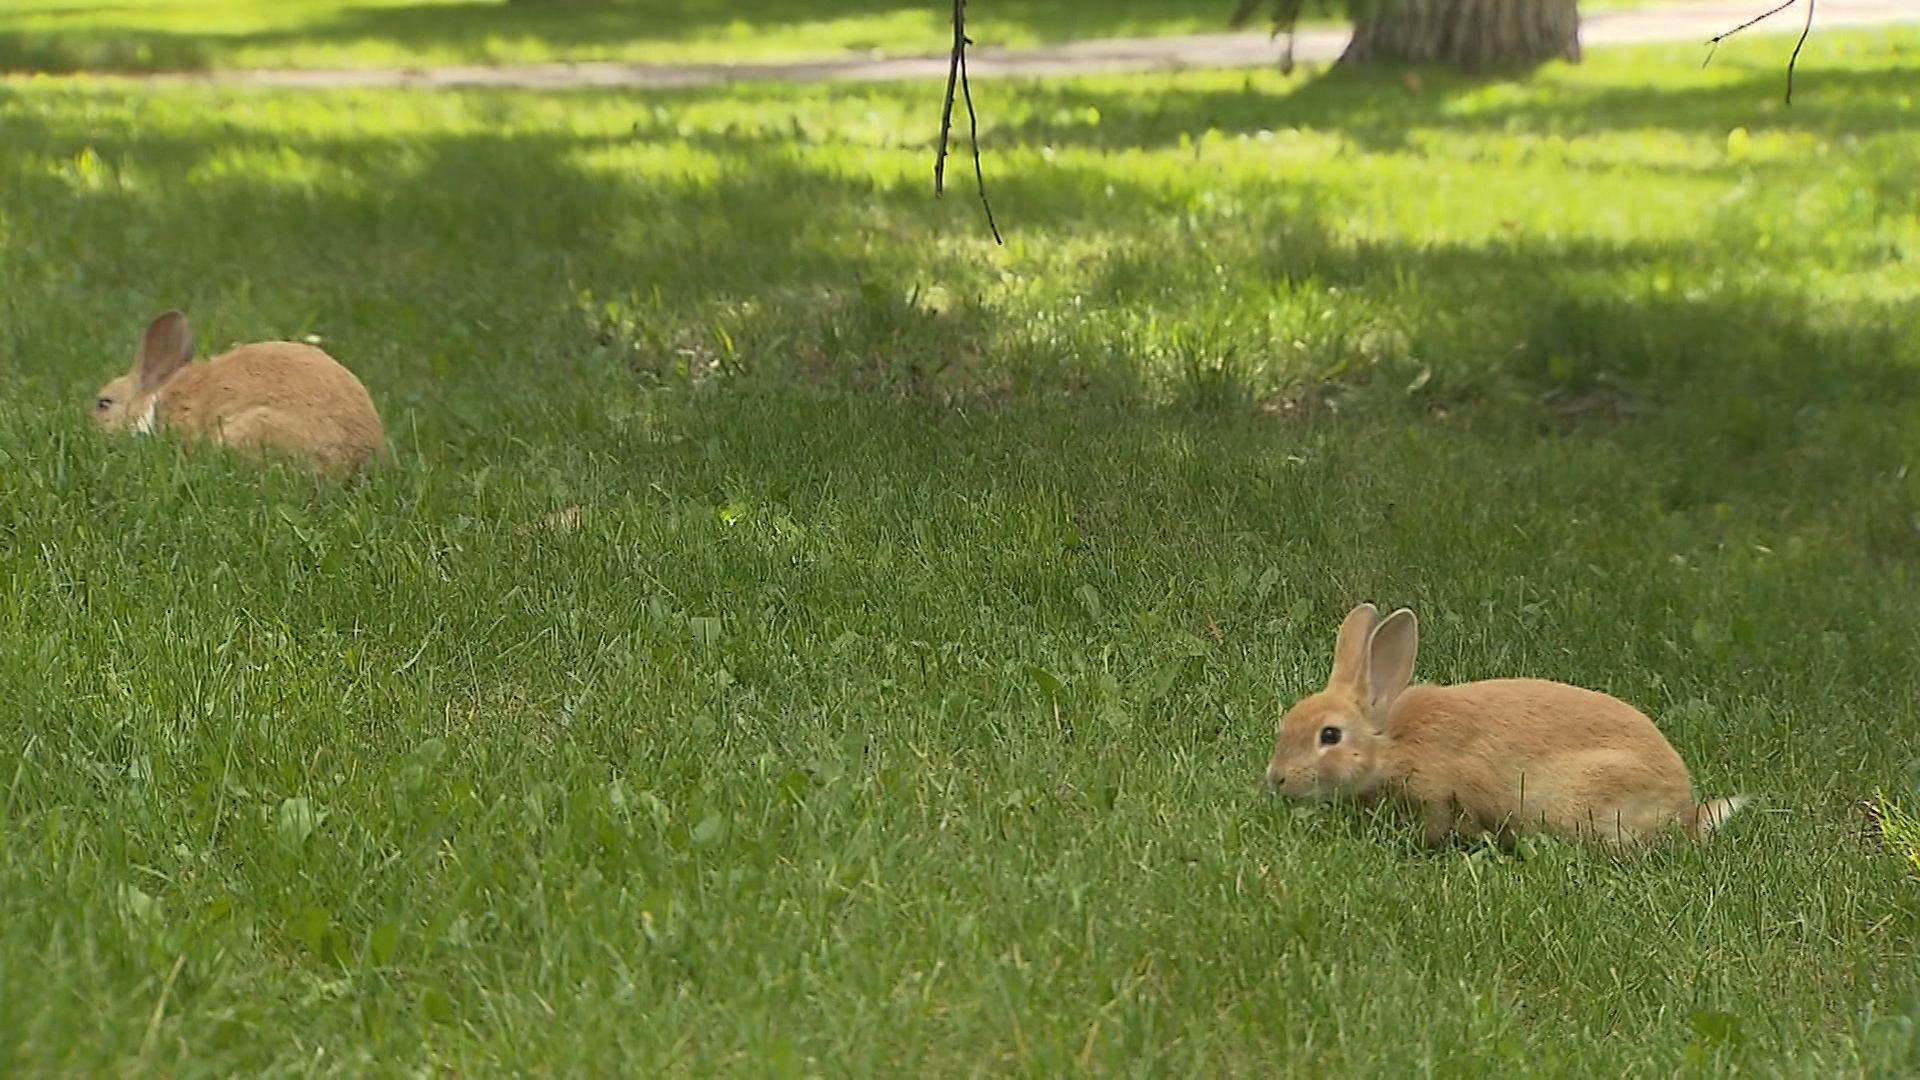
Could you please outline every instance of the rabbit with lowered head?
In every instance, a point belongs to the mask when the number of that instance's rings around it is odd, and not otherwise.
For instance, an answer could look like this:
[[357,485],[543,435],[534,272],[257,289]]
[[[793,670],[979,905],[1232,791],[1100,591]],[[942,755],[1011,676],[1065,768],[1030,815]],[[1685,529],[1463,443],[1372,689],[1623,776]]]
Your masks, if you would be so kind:
[[1281,722],[1266,781],[1285,796],[1305,799],[1398,797],[1420,811],[1428,843],[1437,845],[1456,833],[1469,837],[1491,832],[1504,843],[1527,831],[1635,845],[1675,826],[1692,838],[1705,838],[1746,801],[1740,796],[1697,803],[1686,766],[1672,745],[1643,713],[1615,697],[1562,683],[1533,679],[1498,679],[1449,686],[1409,685],[1417,647],[1417,624],[1412,610],[1401,609],[1382,620],[1373,604],[1352,609],[1339,630],[1332,672],[1325,689],[1297,701]]
[[107,430],[131,429],[147,434],[162,426],[255,455],[270,453],[294,459],[323,472],[343,475],[387,454],[380,415],[359,379],[322,350],[311,345],[281,341],[246,344],[197,366],[192,363],[193,336],[185,316],[170,310],[154,318],[144,332],[130,372],[107,383],[95,396],[92,412],[95,423]]

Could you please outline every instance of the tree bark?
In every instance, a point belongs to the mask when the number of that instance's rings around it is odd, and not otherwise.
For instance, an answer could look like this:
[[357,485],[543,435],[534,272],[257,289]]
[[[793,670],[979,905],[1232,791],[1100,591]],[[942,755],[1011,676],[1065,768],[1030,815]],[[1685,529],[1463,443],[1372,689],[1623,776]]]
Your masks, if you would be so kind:
[[1580,60],[1577,0],[1369,0],[1356,6],[1354,34],[1340,63],[1437,63],[1473,73],[1495,68],[1529,67],[1553,59]]

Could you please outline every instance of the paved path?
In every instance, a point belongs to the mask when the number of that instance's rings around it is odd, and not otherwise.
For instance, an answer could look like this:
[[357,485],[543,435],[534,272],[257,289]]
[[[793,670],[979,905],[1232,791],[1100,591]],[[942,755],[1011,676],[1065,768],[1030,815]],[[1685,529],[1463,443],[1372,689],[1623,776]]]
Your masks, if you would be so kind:
[[[755,79],[805,81],[946,78],[949,59],[943,55],[866,60],[848,59],[752,64],[660,64],[592,61],[485,66],[471,65],[419,68],[320,69],[244,69],[145,77],[158,82],[216,82],[298,87],[373,86],[485,86],[553,89],[578,86],[669,87]],[[1247,67],[1276,64],[1283,44],[1258,30],[1147,38],[1112,38],[1020,49],[975,48],[967,54],[970,77],[1045,76],[1095,72]],[[1595,13],[1582,17],[1583,47],[1671,41],[1705,41],[1769,9],[1779,0],[1670,0],[1636,9]],[[1920,0],[1818,0],[1813,32],[1842,27],[1920,21]],[[1293,50],[1297,61],[1330,61],[1341,55],[1350,32],[1343,28],[1314,28],[1298,33]],[[1805,20],[1805,0],[1748,30],[1746,34],[1798,33]]]

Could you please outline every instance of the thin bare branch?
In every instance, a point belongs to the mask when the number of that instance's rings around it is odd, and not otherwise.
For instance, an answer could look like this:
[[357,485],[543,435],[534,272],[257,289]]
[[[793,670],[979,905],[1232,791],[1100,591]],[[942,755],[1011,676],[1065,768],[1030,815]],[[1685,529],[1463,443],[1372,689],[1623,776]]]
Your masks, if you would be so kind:
[[1748,29],[1775,15],[1793,6],[1800,0],[1785,0],[1775,7],[1729,30],[1711,38],[1709,43],[1713,46],[1717,46],[1722,41]]
[[988,223],[997,244],[1005,244],[1000,234],[986,193],[978,143],[978,125],[967,76],[965,50],[972,42],[965,34],[965,0],[953,0],[954,43],[952,49],[948,82],[943,103],[934,174],[934,187],[936,198],[944,192],[944,166],[950,140],[951,120],[957,83],[968,112],[970,141],[978,189]]
[[[1703,62],[1703,68],[1710,62],[1721,42],[1795,5],[1800,0],[1784,0],[1776,6],[1727,31],[1713,37],[1709,40],[1710,50]],[[1786,104],[1791,104],[1793,84],[1798,58],[1811,31],[1817,0],[1806,0],[1806,18],[1802,32],[1790,57],[1787,72]]]
[[977,121],[966,74],[965,58],[962,54],[960,66],[960,82],[969,117],[971,147],[975,166],[977,186],[988,223],[996,243],[1004,246],[1004,241],[998,230],[985,189],[977,137]]
[[1813,21],[1816,0],[1807,0],[1807,18],[1800,36],[1790,57],[1787,73],[1787,84],[1785,98],[1787,104],[1791,105],[1793,82],[1797,60],[1810,33]]
[[948,148],[957,77],[964,54],[966,40],[964,36],[964,0],[954,0],[952,22],[955,30],[950,62],[949,76],[944,98],[937,147],[934,174],[934,192],[937,197],[944,193],[944,166]]

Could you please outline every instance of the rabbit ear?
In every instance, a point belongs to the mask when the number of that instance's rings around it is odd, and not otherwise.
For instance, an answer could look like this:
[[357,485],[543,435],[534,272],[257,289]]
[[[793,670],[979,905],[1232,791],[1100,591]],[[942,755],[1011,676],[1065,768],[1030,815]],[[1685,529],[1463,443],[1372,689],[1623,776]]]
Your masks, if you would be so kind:
[[134,363],[133,372],[138,392],[144,394],[155,390],[191,361],[193,345],[192,332],[184,315],[177,310],[165,312],[154,318],[144,332]]
[[1364,692],[1368,681],[1368,642],[1378,617],[1377,609],[1371,603],[1362,603],[1351,610],[1343,622],[1338,633],[1333,666],[1328,683],[1329,688],[1345,687]]
[[1369,641],[1368,686],[1369,701],[1376,715],[1383,716],[1410,681],[1417,651],[1417,621],[1412,609],[1400,608],[1384,619],[1373,631]]

